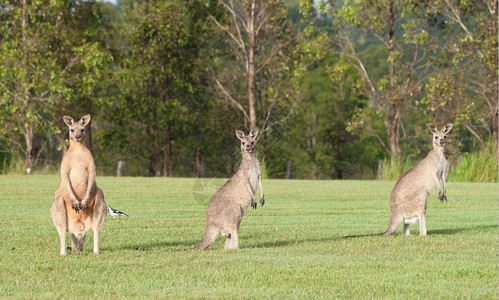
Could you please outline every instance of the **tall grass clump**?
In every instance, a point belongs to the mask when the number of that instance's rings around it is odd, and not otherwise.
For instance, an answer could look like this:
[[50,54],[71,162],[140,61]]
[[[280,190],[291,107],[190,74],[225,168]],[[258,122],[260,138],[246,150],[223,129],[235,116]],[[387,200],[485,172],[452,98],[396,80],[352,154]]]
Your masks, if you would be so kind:
[[453,163],[449,176],[449,181],[458,182],[498,182],[498,165],[497,150],[494,145],[493,141],[487,142],[487,148],[477,152],[469,153],[464,153],[460,159]]
[[393,181],[397,180],[408,170],[417,162],[409,156],[404,158],[399,162],[396,158],[388,158],[383,160],[382,180]]

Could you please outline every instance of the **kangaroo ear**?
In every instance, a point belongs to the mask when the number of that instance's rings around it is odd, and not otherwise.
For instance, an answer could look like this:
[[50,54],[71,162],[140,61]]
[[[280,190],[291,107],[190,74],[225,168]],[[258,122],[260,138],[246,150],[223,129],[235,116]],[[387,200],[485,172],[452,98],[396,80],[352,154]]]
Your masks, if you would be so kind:
[[79,123],[83,126],[89,125],[87,124],[90,122],[91,116],[88,114],[84,116],[80,119]]
[[430,123],[429,122],[428,127],[432,133],[436,133],[437,129],[437,128],[434,124]]
[[235,132],[236,135],[241,141],[245,136],[244,132],[236,129]]
[[251,129],[250,132],[250,136],[252,139],[256,139],[257,135],[258,137],[259,129],[256,127],[255,127]]
[[446,134],[452,129],[453,125],[452,123],[449,123],[441,130]]
[[64,118],[63,119],[66,125],[71,126],[74,124],[74,121],[72,117],[66,115],[62,117]]

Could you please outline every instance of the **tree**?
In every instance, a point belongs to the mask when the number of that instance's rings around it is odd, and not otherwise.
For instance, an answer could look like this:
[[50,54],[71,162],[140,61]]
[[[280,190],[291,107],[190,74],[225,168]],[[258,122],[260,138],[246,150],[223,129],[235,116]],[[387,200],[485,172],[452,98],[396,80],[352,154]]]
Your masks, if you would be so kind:
[[130,122],[130,127],[141,129],[127,136],[128,143],[140,143],[141,147],[135,154],[148,161],[149,176],[172,176],[180,142],[186,132],[186,128],[189,120],[195,121],[189,113],[200,103],[195,98],[199,84],[199,78],[203,78],[199,55],[202,49],[204,24],[199,21],[205,19],[201,14],[198,1],[149,1],[145,2],[123,1],[122,7],[124,16],[121,30],[123,39],[128,43],[118,59],[121,67],[118,73],[121,93],[120,108],[118,112],[119,124]]
[[[401,154],[399,142],[403,135],[402,112],[402,107],[413,102],[421,88],[423,80],[431,64],[428,58],[432,50],[431,44],[433,43],[428,34],[428,24],[422,16],[426,12],[413,2],[390,0],[368,1],[352,0],[344,2],[338,9],[333,1],[322,1],[318,4],[323,13],[333,17],[336,35],[329,51],[336,51],[345,59],[362,75],[365,85],[362,92],[369,98],[371,107],[376,110],[376,115],[383,120],[384,128],[388,137],[387,143],[379,132],[373,129],[370,118],[361,111],[356,121],[351,128],[362,127],[367,133],[376,137],[386,151],[399,161]],[[358,46],[353,38],[376,39],[384,50],[387,62],[387,71],[381,76],[373,76],[358,51]],[[312,4],[305,2],[308,6]]]
[[496,0],[490,0],[475,2],[443,0],[427,2],[428,10],[432,11],[436,26],[440,27],[445,36],[443,44],[444,59],[440,59],[441,71],[430,78],[426,86],[427,94],[423,103],[429,107],[432,113],[440,116],[445,115],[453,117],[458,124],[462,124],[480,143],[483,148],[487,147],[487,136],[492,134],[496,150],[498,145],[498,38],[497,33],[498,5]]
[[[273,125],[281,123],[288,117],[293,105],[283,92],[283,87],[285,75],[292,64],[290,60],[293,45],[296,41],[290,30],[290,24],[282,1],[230,0],[219,0],[218,4],[227,12],[219,15],[210,14],[210,18],[221,34],[221,39],[229,45],[229,49],[222,49],[222,56],[214,68],[214,79],[224,98],[228,101],[242,113],[245,125],[250,128],[256,127],[258,120],[258,114],[261,121],[261,134],[270,129]],[[272,121],[271,117],[278,107],[287,111],[281,118]],[[227,68],[231,60],[237,61],[237,68]]]
[[[89,81],[98,82],[98,68],[97,63],[102,57],[99,46],[82,38],[76,29],[76,12],[79,6],[79,1],[4,1],[0,10],[1,25],[0,30],[1,43],[0,48],[0,90],[2,94],[0,101],[0,109],[13,130],[22,134],[24,138],[24,143],[19,143],[21,149],[25,156],[25,173],[29,174],[33,171],[35,162],[35,152],[33,148],[33,140],[36,133],[40,132],[47,136],[58,131],[57,126],[52,122],[54,113],[57,109],[73,97],[74,92],[71,88],[77,85],[82,89],[91,90],[93,85]],[[14,138],[10,143],[16,143]]]

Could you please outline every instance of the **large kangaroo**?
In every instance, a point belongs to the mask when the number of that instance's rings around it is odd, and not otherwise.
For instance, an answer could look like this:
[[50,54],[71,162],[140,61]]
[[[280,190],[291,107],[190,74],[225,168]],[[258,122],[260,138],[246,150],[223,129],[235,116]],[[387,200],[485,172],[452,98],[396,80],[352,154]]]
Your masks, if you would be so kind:
[[[396,232],[403,219],[404,221],[403,235],[410,235],[409,228],[409,224],[416,223],[419,219],[420,225],[420,235],[424,237],[427,233],[426,222],[426,210],[428,197],[436,186],[438,186],[440,201],[447,201],[446,190],[446,174],[445,169],[448,163],[444,156],[444,147],[446,143],[446,135],[453,127],[452,123],[445,125],[440,132],[436,126],[430,123],[428,126],[433,135],[433,148],[424,159],[407,171],[396,183],[391,193],[391,204],[390,223],[387,230],[380,235],[386,236],[391,235]],[[440,180],[442,181],[443,191],[440,184]]]
[[260,190],[260,204],[263,206],[265,202],[262,183],[261,167],[255,153],[256,138],[258,134],[258,128],[252,128],[248,137],[240,130],[235,131],[236,135],[241,141],[242,161],[240,167],[236,173],[215,193],[210,202],[206,214],[206,231],[202,242],[190,250],[202,250],[208,248],[216,239],[219,233],[223,235],[226,239],[225,245],[224,249],[239,249],[238,235],[239,227],[246,211],[250,204],[256,210],[257,204],[255,199],[258,183]]
[[105,221],[107,212],[107,208],[102,190],[98,188],[95,181],[96,175],[96,169],[92,155],[83,142],[85,135],[85,128],[90,121],[90,115],[85,115],[77,123],[69,116],[63,116],[64,122],[69,126],[69,133],[70,145],[62,160],[61,169],[61,174],[62,180],[59,188],[56,192],[51,210],[51,214],[53,222],[58,231],[60,239],[60,255],[66,255],[66,249],[65,241],[67,230],[71,233],[72,241],[71,251],[82,251],[86,233],[93,229],[94,235],[94,246],[93,253],[99,254],[99,235]]

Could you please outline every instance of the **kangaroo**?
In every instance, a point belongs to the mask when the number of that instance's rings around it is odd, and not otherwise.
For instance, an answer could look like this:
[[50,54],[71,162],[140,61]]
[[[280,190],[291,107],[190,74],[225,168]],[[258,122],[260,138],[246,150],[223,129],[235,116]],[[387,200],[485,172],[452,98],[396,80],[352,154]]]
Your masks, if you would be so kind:
[[99,235],[105,221],[107,213],[107,208],[102,190],[97,187],[95,179],[96,177],[96,168],[92,155],[83,142],[85,135],[85,127],[89,124],[91,117],[87,114],[76,123],[70,116],[63,116],[64,121],[69,128],[69,133],[70,145],[62,160],[61,167],[61,175],[62,179],[59,188],[55,193],[53,204],[51,208],[51,214],[53,222],[59,234],[60,240],[60,255],[66,255],[66,249],[65,243],[67,230],[71,233],[72,241],[71,251],[82,251],[86,233],[93,229],[94,235],[94,247],[93,252],[99,255]]
[[[423,236],[427,235],[426,220],[426,210],[428,197],[437,185],[439,193],[438,197],[440,201],[447,201],[446,190],[446,169],[450,168],[450,163],[445,159],[444,152],[444,147],[446,143],[446,136],[453,127],[452,123],[447,124],[439,131],[436,126],[430,123],[428,126],[433,135],[432,144],[433,148],[424,159],[407,171],[396,183],[391,193],[391,197],[390,201],[391,205],[390,222],[387,230],[379,235],[386,236],[391,235],[396,232],[402,221],[404,221],[403,235],[410,235],[409,228],[409,224],[416,223],[419,219],[420,225],[420,235]],[[442,181],[443,189],[440,183],[440,179]]]
[[256,139],[258,135],[258,128],[253,128],[247,137],[240,129],[234,132],[241,142],[242,160],[240,167],[236,173],[215,193],[210,202],[206,214],[206,231],[202,242],[190,250],[202,250],[207,248],[215,241],[219,233],[226,238],[224,249],[239,249],[238,233],[240,224],[245,213],[250,204],[255,209],[258,207],[255,199],[258,183],[260,190],[260,203],[262,207],[265,202],[262,181],[261,167],[255,153]]

